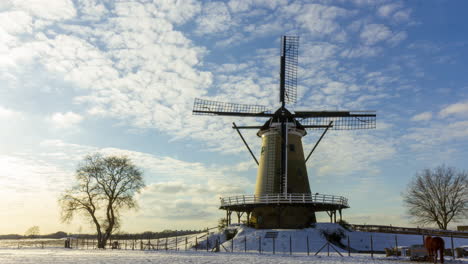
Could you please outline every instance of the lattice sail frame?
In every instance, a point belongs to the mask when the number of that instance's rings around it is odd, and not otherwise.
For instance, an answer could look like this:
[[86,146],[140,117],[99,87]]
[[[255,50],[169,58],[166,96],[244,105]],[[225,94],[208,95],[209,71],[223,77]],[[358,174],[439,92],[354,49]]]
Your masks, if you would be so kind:
[[195,98],[193,109],[193,115],[235,115],[240,116],[244,115],[261,116],[270,116],[271,114],[266,106],[259,105],[241,104],[222,102]]
[[[376,115],[369,114],[367,115],[353,115],[345,117],[323,117],[299,118],[296,119],[307,129],[316,130],[323,130],[324,128],[319,126],[327,126],[333,120],[332,127],[329,129],[336,130],[347,130],[370,129],[376,129]],[[311,125],[313,127],[307,127]]]
[[298,58],[299,36],[284,36],[282,46],[281,56],[284,56],[284,89],[285,95],[284,97],[285,103],[295,103],[297,99],[297,80]]

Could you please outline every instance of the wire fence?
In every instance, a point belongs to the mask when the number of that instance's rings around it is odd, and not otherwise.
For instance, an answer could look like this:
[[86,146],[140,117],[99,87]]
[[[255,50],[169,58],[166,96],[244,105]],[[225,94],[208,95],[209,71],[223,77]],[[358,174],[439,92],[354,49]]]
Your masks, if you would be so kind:
[[[418,244],[423,245],[424,236],[414,235],[408,237],[404,235],[380,233],[355,232],[360,234],[355,236],[351,231],[348,236],[337,238],[330,238],[307,235],[292,232],[279,238],[267,232],[262,235],[236,236],[232,238],[223,233],[213,232],[214,227],[201,233],[179,236],[171,236],[159,238],[150,238],[146,239],[138,238],[108,240],[106,248],[112,250],[136,250],[159,251],[193,251],[270,254],[297,255],[339,255],[343,257],[359,254],[377,255],[396,256],[405,256],[409,257],[413,255],[411,245]],[[0,248],[16,248],[20,249],[29,248],[65,248],[67,242],[70,249],[90,250],[98,248],[96,239],[82,238],[66,238],[64,239],[20,239],[0,240]],[[468,257],[468,248],[462,249],[460,245],[468,244],[468,240],[463,238],[445,237],[446,245],[445,255],[453,257]]]

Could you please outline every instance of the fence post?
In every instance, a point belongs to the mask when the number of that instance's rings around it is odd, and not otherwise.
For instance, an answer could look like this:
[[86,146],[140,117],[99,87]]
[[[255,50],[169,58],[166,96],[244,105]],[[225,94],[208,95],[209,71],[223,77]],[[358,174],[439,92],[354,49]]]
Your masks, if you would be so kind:
[[273,247],[273,254],[275,254],[275,239],[276,238],[272,237]]
[[178,251],[178,238],[176,235],[175,240],[175,250]]
[[187,237],[185,237],[185,251],[187,251],[187,247],[188,241]]
[[309,256],[310,255],[309,246],[309,238],[308,234],[306,240],[307,244],[306,242],[307,246],[307,255]]
[[207,226],[207,242],[206,244],[207,246],[206,250],[208,253],[209,249],[209,229]]
[[330,256],[330,243],[327,239],[327,256]]
[[454,247],[453,235],[451,235],[451,246],[453,259],[455,260],[455,256]]
[[290,234],[289,244],[290,254],[291,256],[292,254],[292,239]]
[[351,252],[350,243],[349,234],[347,238],[348,250],[348,256],[351,256]]
[[244,250],[246,253],[247,249],[247,243],[246,236],[244,236]]
[[140,239],[140,250],[144,250],[143,243],[142,239]]
[[371,258],[373,258],[373,239],[372,235],[370,235],[370,239],[371,253]]
[[[396,253],[396,257],[398,258],[398,242],[397,235],[395,235],[395,245],[396,245],[395,249]],[[403,253],[402,251],[402,255],[403,257]]]
[[259,248],[258,249],[260,255],[261,253],[261,238],[259,235]]
[[231,252],[234,252],[234,236],[231,240]]
[[168,239],[166,236],[165,241],[165,249],[167,252],[168,248]]
[[196,235],[195,239],[196,238],[195,245],[195,249],[197,252],[198,248],[198,239]]

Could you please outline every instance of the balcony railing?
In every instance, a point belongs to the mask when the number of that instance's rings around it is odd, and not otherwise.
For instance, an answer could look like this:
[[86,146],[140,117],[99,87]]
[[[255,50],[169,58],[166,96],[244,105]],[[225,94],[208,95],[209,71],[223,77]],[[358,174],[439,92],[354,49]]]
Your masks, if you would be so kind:
[[253,204],[327,204],[340,205],[344,207],[348,207],[348,199],[344,197],[340,196],[327,195],[319,194],[311,194],[304,193],[300,194],[276,194],[254,195],[243,195],[239,196],[227,197],[220,198],[221,202],[221,207],[226,206],[244,205]]

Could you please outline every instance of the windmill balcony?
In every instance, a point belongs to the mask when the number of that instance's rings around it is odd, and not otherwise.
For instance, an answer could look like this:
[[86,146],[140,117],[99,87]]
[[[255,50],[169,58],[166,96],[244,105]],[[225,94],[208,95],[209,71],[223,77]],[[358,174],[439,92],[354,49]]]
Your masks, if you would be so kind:
[[280,204],[289,205],[303,205],[328,206],[326,205],[336,206],[342,208],[349,208],[348,199],[344,197],[340,196],[329,195],[321,194],[299,193],[291,193],[289,194],[275,194],[253,195],[246,195],[227,197],[220,198],[221,202],[220,208],[223,209],[230,207],[236,206],[269,205],[282,205]]

